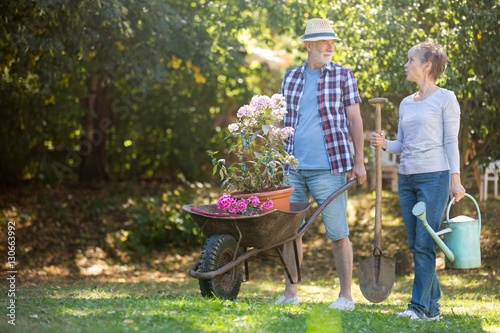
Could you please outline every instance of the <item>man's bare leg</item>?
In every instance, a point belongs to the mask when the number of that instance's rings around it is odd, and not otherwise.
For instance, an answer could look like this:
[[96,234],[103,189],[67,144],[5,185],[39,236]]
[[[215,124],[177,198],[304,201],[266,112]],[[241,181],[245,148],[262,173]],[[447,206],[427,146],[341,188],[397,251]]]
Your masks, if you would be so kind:
[[352,244],[350,241],[349,237],[346,237],[337,241],[333,241],[333,253],[337,272],[340,282],[340,289],[339,296],[342,296],[348,300],[352,302],[352,291],[351,293],[352,285],[353,255]]

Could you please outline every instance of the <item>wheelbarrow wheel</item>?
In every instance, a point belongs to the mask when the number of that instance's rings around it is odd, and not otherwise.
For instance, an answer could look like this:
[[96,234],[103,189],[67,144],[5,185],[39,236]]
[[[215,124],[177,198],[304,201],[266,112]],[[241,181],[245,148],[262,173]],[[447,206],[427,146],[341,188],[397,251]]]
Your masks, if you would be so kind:
[[[231,262],[235,257],[235,253],[237,242],[231,235],[223,234],[218,234],[210,237],[203,246],[200,260],[199,269],[202,272],[208,272],[213,271]],[[216,297],[222,299],[233,300],[237,297],[242,281],[242,272],[243,274],[242,263],[235,266],[226,272],[211,279],[200,279],[199,283],[202,296],[212,298]],[[237,256],[242,254],[243,250],[239,247]]]

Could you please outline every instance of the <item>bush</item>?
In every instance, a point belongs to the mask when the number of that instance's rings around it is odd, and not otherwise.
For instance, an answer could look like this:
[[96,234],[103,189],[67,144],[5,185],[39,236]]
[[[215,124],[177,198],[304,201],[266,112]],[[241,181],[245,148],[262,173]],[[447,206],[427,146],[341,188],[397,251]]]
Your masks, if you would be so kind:
[[172,191],[168,191],[160,195],[142,197],[135,199],[129,199],[127,203],[125,212],[130,218],[129,225],[125,231],[125,236],[122,245],[128,250],[133,252],[138,255],[143,255],[149,253],[153,250],[162,250],[168,247],[180,248],[192,246],[199,243],[198,237],[198,229],[190,217],[182,211],[182,203],[187,203],[191,201],[183,188],[177,188]]

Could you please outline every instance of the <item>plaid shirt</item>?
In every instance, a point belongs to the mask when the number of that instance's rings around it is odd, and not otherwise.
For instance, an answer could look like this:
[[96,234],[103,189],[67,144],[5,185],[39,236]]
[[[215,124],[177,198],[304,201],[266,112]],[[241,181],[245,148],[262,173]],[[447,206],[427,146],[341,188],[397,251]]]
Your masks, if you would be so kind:
[[[318,81],[317,98],[321,122],[332,173],[338,173],[345,172],[352,169],[353,165],[353,157],[350,151],[348,125],[348,121],[345,109],[348,106],[361,102],[355,78],[352,71],[348,69],[330,62],[322,68],[322,72]],[[285,97],[288,114],[285,116],[284,125],[295,128],[298,120],[299,108],[299,102],[301,97],[305,79],[304,71],[307,61],[286,73],[281,86],[281,93]],[[286,148],[289,154],[293,154],[294,137],[292,135],[286,143]]]

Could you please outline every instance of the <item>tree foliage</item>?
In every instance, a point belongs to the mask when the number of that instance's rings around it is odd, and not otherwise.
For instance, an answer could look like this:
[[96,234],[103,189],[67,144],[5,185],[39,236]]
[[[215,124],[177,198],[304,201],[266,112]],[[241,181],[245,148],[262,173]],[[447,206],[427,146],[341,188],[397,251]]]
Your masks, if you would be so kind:
[[210,175],[207,149],[219,150],[224,126],[238,107],[246,102],[252,94],[277,93],[285,68],[272,72],[265,61],[249,61],[252,47],[286,51],[293,57],[290,67],[304,61],[304,50],[296,38],[303,33],[306,20],[313,17],[329,17],[341,39],[333,60],[354,69],[363,99],[378,96],[388,97],[394,106],[383,113],[385,126],[393,134],[397,123],[397,106],[402,98],[417,89],[411,82],[405,82],[403,66],[407,50],[416,43],[429,40],[440,42],[446,47],[451,62],[440,84],[456,92],[462,108],[462,156],[474,143],[479,163],[500,158],[499,53],[500,12],[496,0],[472,2],[466,0],[434,1],[379,0],[305,1],[277,0],[245,1],[122,0],[96,1],[45,0],[39,1],[20,0],[0,3],[0,54],[2,126],[0,130],[1,174],[0,183],[15,185],[26,179],[47,181],[73,182],[82,177],[82,170],[97,173],[87,164],[90,155],[97,159],[104,174],[96,179],[160,178],[173,182],[181,173],[189,179],[206,179]]

